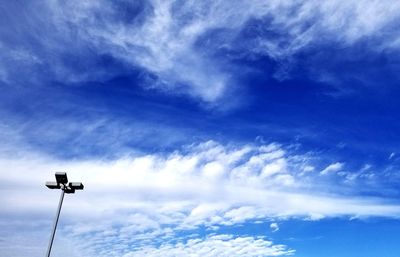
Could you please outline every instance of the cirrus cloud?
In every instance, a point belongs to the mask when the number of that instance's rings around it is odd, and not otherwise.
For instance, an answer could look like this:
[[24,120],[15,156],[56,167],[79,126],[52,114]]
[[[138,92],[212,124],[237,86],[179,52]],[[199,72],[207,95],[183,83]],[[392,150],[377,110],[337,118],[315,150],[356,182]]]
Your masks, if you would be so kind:
[[[39,84],[44,80],[53,80],[73,83],[93,81],[104,81],[116,76],[140,70],[143,86],[175,94],[185,94],[209,103],[215,103],[237,87],[237,68],[234,63],[239,59],[267,57],[277,63],[278,68],[264,71],[280,79],[290,76],[288,67],[298,53],[320,44],[336,44],[345,47],[352,46],[363,40],[368,40],[372,43],[371,52],[398,48],[399,35],[395,29],[400,18],[400,5],[391,1],[353,1],[333,0],[321,2],[312,0],[287,2],[281,0],[267,1],[178,1],[174,0],[162,1],[155,0],[138,2],[120,1],[65,1],[45,0],[22,6],[15,3],[3,7],[7,15],[14,9],[22,9],[22,16],[17,20],[9,14],[9,24],[4,29],[4,36],[0,38],[2,57],[0,65],[0,79],[7,84],[27,84],[22,78],[29,78],[29,84]],[[99,65],[107,61],[108,56],[116,65]],[[41,15],[33,14],[38,7],[42,10]],[[25,67],[14,71],[13,67]]]

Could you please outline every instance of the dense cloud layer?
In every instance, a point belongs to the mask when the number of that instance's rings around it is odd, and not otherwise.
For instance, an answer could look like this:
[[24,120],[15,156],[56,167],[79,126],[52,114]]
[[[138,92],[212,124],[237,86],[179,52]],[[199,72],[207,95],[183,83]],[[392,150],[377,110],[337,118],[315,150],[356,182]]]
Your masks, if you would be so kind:
[[[176,240],[187,240],[190,235],[203,228],[217,234],[220,227],[249,223],[258,223],[267,230],[269,225],[262,225],[274,220],[293,218],[309,219],[313,220],[328,217],[366,217],[371,216],[400,217],[400,206],[388,203],[385,199],[362,197],[356,193],[352,196],[344,195],[332,184],[339,176],[328,179],[325,185],[314,185],[314,181],[320,178],[320,170],[312,165],[307,155],[298,155],[290,154],[277,144],[261,145],[225,146],[211,141],[188,147],[181,151],[166,155],[158,154],[124,158],[113,161],[58,161],[42,157],[13,160],[1,159],[1,177],[2,185],[16,185],[2,190],[1,204],[8,207],[2,209],[1,215],[11,222],[29,219],[29,215],[36,214],[39,222],[49,223],[47,211],[53,208],[58,195],[42,186],[44,180],[52,180],[49,170],[66,170],[71,180],[79,179],[85,183],[86,187],[84,191],[66,199],[63,215],[64,224],[61,228],[60,236],[69,238],[78,247],[98,256],[111,256],[131,252],[130,257],[147,251],[150,256],[174,256],[176,250],[183,255],[194,249],[185,244],[193,244],[200,249],[214,243],[229,248],[226,244],[239,240],[248,243],[250,248],[255,247],[266,254],[289,253],[280,246],[276,246],[262,239],[249,238],[245,239],[222,239],[217,236],[202,240],[195,239],[182,245],[176,245]],[[270,226],[275,232],[279,226],[274,222]],[[226,250],[217,248],[214,256],[221,256],[217,252]],[[25,174],[30,180],[21,179],[21,174]],[[332,169],[333,164],[322,170]],[[27,193],[30,200],[26,201]],[[249,250],[248,256],[252,256]]]

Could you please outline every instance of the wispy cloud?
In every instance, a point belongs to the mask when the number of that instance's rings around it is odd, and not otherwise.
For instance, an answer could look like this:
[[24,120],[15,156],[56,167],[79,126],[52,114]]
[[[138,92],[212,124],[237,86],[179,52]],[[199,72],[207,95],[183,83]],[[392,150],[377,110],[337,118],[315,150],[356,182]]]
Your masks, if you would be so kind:
[[340,171],[343,168],[344,164],[345,163],[338,162],[334,163],[333,163],[329,165],[319,173],[322,175],[325,175],[336,172]]
[[[395,29],[400,15],[400,5],[391,1],[345,1],[341,0],[319,1],[245,1],[159,1],[155,0],[138,2],[118,1],[114,2],[102,1],[93,2],[83,1],[62,2],[49,0],[22,6],[11,4],[2,7],[6,14],[14,8],[23,8],[21,19],[10,19],[9,28],[0,40],[2,56],[0,78],[4,82],[13,84],[17,82],[24,84],[20,77],[30,77],[30,83],[51,77],[60,81],[77,82],[81,81],[104,80],[123,71],[99,66],[102,56],[110,56],[129,70],[142,70],[150,80],[144,80],[143,86],[165,91],[174,94],[187,94],[206,102],[215,102],[236,86],[237,69],[233,63],[236,59],[250,56],[267,57],[284,65],[277,65],[278,70],[266,71],[282,79],[290,73],[286,68],[300,51],[321,44],[336,44],[349,47],[361,40],[370,39],[374,44],[370,50],[393,48],[393,43],[399,36]],[[42,10],[41,15],[33,15],[37,7]],[[13,70],[23,65],[25,69]],[[22,32],[17,34],[10,33],[16,30]]]

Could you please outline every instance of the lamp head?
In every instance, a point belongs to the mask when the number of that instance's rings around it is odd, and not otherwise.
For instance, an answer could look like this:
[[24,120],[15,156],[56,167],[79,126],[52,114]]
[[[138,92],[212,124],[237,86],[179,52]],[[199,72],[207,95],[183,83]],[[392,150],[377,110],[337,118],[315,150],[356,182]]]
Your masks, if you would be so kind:
[[46,182],[46,186],[50,189],[60,189],[61,187],[59,183],[55,182]]
[[69,188],[77,190],[82,190],[84,189],[84,185],[80,182],[70,182],[68,186],[69,186]]
[[56,172],[55,175],[57,183],[62,184],[66,184],[68,181],[67,174],[64,172]]
[[67,174],[64,172],[55,172],[56,182],[46,182],[46,186],[50,189],[60,189],[64,190],[64,192],[68,194],[72,194],[75,193],[75,190],[82,190],[84,189],[84,185],[80,182],[72,182],[68,183],[68,181]]

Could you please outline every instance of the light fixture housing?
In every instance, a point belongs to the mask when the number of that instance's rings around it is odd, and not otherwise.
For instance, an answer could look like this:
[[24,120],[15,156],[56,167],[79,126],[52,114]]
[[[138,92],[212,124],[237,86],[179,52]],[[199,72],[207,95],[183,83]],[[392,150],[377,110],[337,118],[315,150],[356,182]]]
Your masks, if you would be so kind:
[[65,184],[68,183],[68,180],[66,172],[56,172],[55,175],[57,183],[61,184]]
[[50,189],[60,189],[61,187],[61,185],[59,183],[55,182],[46,182],[46,186]]
[[82,190],[84,189],[84,185],[80,182],[70,182],[68,186],[69,188],[77,190]]

